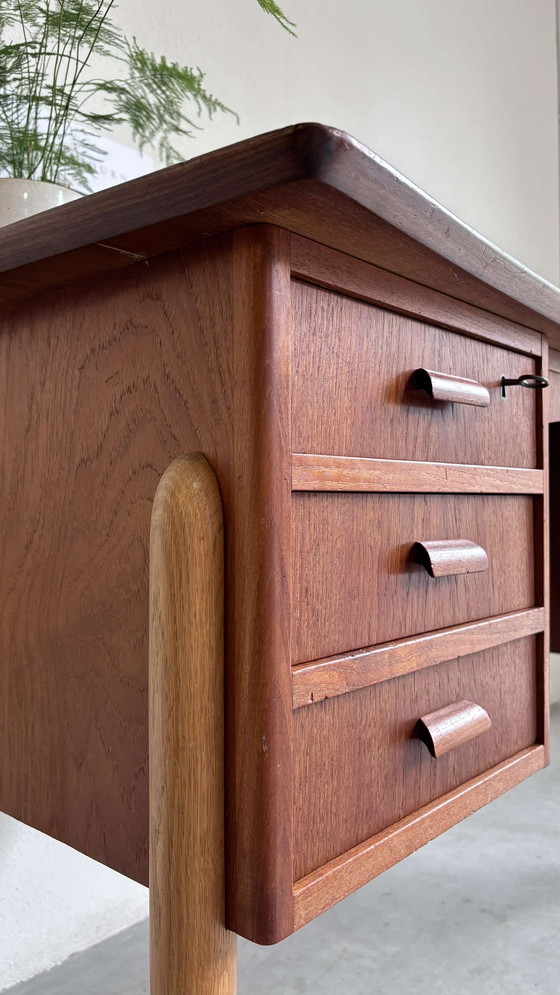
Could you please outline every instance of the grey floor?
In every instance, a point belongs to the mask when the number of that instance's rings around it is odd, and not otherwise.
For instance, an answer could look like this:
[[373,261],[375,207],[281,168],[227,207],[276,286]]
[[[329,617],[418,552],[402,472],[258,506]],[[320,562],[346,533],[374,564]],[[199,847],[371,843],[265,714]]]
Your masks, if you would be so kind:
[[[554,719],[554,764],[436,840],[289,939],[272,948],[259,948],[243,940],[239,945],[239,995],[301,995],[307,993],[335,995],[485,995],[560,995],[560,712],[555,709]],[[10,989],[5,995],[148,995],[147,923],[141,923],[38,977]]]

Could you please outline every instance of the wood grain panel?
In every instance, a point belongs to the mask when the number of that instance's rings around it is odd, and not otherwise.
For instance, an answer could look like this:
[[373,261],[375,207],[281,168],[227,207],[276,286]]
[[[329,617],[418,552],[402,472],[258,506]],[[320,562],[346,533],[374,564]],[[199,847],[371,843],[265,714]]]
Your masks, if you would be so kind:
[[[478,653],[294,711],[295,774],[294,877],[295,881],[456,787],[537,741],[536,688],[537,649],[535,637],[527,637]],[[493,725],[490,731],[435,761],[414,734],[419,716],[437,710],[460,698],[475,702],[487,711]]]
[[[499,387],[502,374],[513,377],[536,372],[534,359],[441,329],[437,331],[430,325],[295,280],[292,285],[293,313],[293,374],[292,449],[296,452],[360,457],[537,467],[535,392],[521,388],[512,388],[504,402]],[[412,373],[422,367],[476,380],[490,390],[491,402],[486,409],[432,400],[422,391],[408,389]]]
[[549,352],[549,371],[553,371],[560,374],[560,352],[550,347]]
[[[534,500],[535,527],[535,593],[538,603],[545,607],[545,622],[543,632],[537,639],[541,664],[538,670],[537,712],[538,718],[538,739],[545,747],[546,764],[550,763],[550,568],[550,530],[549,473],[545,473],[545,488],[543,496]],[[549,469],[549,409],[550,391],[546,389],[537,391],[538,432],[539,462]],[[549,343],[543,335],[542,355],[538,371],[539,376],[548,377]]]
[[476,381],[440,372],[421,368],[414,372],[409,385],[409,389],[424,390],[432,400],[464,404],[479,407],[488,407],[490,403],[490,396],[488,390]]
[[298,881],[294,887],[295,927],[299,928],[386,870],[503,793],[546,766],[544,746],[534,746],[522,751],[483,774],[476,777],[392,826],[390,830],[378,834]]
[[374,459],[294,453],[292,457],[292,490],[297,491],[369,491],[400,492],[542,494],[544,489],[544,475],[542,470],[533,470],[445,463],[435,463],[400,460]]
[[418,541],[414,544],[411,554],[413,561],[423,566],[431,577],[436,578],[482,572],[488,570],[488,558],[486,552],[481,546],[464,539]]
[[291,900],[292,832],[292,726],[290,654],[291,620],[289,579],[291,476],[289,440],[290,394],[289,301],[289,239],[286,232],[255,228],[234,235],[233,281],[235,288],[234,326],[235,482],[235,504],[226,526],[226,547],[229,551],[226,597],[226,711],[227,747],[226,872],[228,881],[227,926],[258,943],[273,943],[293,932],[293,908]]
[[[0,334],[0,369],[2,382],[1,621],[2,694],[0,698],[0,809],[146,884],[148,837],[147,761],[148,545],[151,504],[161,473],[178,454],[194,450],[205,454],[218,477],[226,520],[228,734],[230,918],[240,895],[237,928],[256,938],[291,929],[290,780],[291,690],[286,538],[290,528],[289,351],[280,334],[284,314],[283,286],[289,287],[288,236],[261,226],[91,282],[38,299],[4,314]],[[245,804],[248,771],[252,771],[251,805]]]
[[[529,497],[513,496],[414,495],[297,493],[293,495],[293,624],[292,663],[298,663],[399,638],[534,606],[533,499]],[[421,565],[411,562],[411,550],[415,540],[432,536],[439,539],[468,538],[488,551],[489,569],[484,573],[432,579]]]
[[[5,272],[0,275],[0,302],[4,304],[30,299],[44,293],[85,280],[91,277],[123,268],[144,260],[144,256],[101,244],[93,244],[77,248],[72,251],[44,259],[39,265],[29,264]],[[51,220],[51,233],[56,229]],[[4,233],[0,232],[0,243]]]
[[549,552],[550,574],[550,647],[553,652],[560,653],[560,422],[555,422],[550,425],[550,538]]
[[228,240],[210,245],[196,257],[184,255],[137,266],[76,290],[58,292],[16,309],[2,319],[0,341],[3,390],[0,608],[2,673],[0,806],[5,812],[147,884],[148,807],[147,786],[148,547],[151,504],[160,475],[176,454],[193,449],[205,452],[218,473],[227,499],[232,444],[231,335],[232,294]]
[[549,409],[549,422],[560,422],[560,372],[551,371],[549,373],[550,387],[548,391]]
[[541,345],[539,334],[489,311],[474,307],[453,296],[441,294],[418,282],[387,271],[387,267],[374,266],[324,245],[294,234],[291,239],[292,251],[292,274],[304,281],[346,294],[443,327],[515,349],[530,355],[540,355]]
[[308,663],[293,668],[293,704],[295,708],[350,692],[392,678],[494,646],[506,641],[541,632],[545,623],[544,608],[538,608],[444,629],[414,637]]
[[453,703],[419,718],[415,735],[427,746],[430,753],[434,758],[438,758],[468,742],[491,729],[491,720],[486,711],[479,704],[463,700]]

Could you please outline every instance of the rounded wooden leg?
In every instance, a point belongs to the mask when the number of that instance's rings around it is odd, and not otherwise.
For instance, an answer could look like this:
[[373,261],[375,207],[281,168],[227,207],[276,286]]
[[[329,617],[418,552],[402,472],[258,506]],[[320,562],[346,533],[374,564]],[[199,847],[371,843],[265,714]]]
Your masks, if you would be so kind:
[[220,494],[212,468],[202,455],[192,454],[175,460],[164,474],[156,493],[152,516],[150,547],[150,892],[151,923],[151,995],[236,995],[236,936],[224,928],[224,767],[223,700],[223,527]]

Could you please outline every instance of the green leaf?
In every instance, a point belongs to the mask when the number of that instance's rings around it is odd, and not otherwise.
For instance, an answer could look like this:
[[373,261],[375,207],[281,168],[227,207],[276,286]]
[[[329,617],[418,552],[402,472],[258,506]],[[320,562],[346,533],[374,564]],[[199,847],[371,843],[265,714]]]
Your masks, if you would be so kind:
[[186,112],[186,105],[192,102],[197,118],[206,113],[211,120],[215,112],[234,114],[232,110],[205,90],[203,71],[168,61],[165,56],[158,57],[140,46],[135,38],[131,42],[127,42],[128,80],[104,83],[103,90],[112,104],[117,118],[128,121],[132,129],[133,136],[141,151],[147,146],[156,147],[163,162],[169,164],[182,158],[172,143],[174,138],[192,136],[193,130],[200,128]]
[[275,1],[276,0],[257,0],[260,7],[267,13],[273,16],[288,33],[295,37],[297,36],[295,30],[296,24],[292,21],[291,21]]
[[[15,177],[32,177],[55,182],[74,183],[85,188],[104,154],[95,143],[96,136],[127,123],[140,150],[152,146],[166,165],[183,157],[177,147],[179,140],[194,137],[203,116],[211,120],[217,112],[237,116],[227,105],[206,90],[204,72],[158,56],[140,46],[134,37],[131,41],[113,21],[116,0],[0,0],[0,169]],[[274,0],[257,0],[262,9],[273,16],[291,34],[294,26]],[[89,65],[94,55],[108,59],[106,79],[95,79]],[[95,96],[95,110],[89,109]]]

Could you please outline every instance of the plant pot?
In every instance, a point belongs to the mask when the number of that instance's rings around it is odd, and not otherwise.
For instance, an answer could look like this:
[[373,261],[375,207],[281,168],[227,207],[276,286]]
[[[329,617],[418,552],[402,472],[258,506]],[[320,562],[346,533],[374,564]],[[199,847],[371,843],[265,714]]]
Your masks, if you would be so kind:
[[84,196],[80,192],[57,184],[26,179],[0,178],[0,226],[5,226],[22,219],[58,206]]

